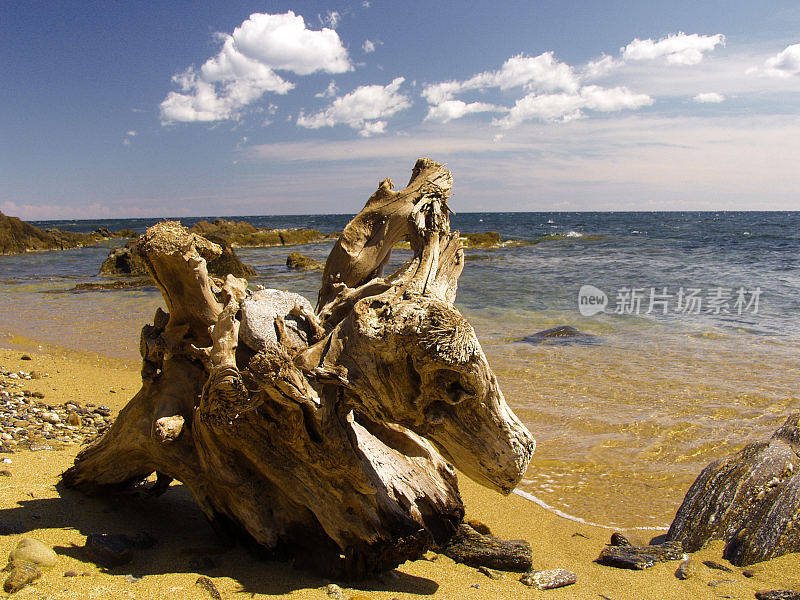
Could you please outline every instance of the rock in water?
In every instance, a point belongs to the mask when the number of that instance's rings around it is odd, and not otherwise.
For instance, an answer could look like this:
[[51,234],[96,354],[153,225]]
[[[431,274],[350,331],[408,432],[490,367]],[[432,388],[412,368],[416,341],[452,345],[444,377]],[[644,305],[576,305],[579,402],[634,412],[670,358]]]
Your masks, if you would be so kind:
[[305,320],[289,315],[290,311],[298,304],[303,306],[309,313],[314,313],[310,302],[299,294],[273,289],[264,289],[255,292],[241,304],[242,315],[239,335],[241,340],[253,350],[258,351],[268,346],[278,346],[278,340],[275,325],[275,318],[280,317],[284,318],[285,328],[293,343],[300,347],[306,346],[308,342],[308,335]]
[[607,546],[601,553],[597,560],[598,563],[608,566],[639,570],[652,567],[656,562],[660,562],[683,559],[684,553],[681,544],[676,542],[668,542],[664,544],[645,546]]
[[303,271],[323,269],[324,268],[324,264],[312,258],[302,254],[299,252],[291,252],[287,258],[286,265],[288,269],[296,271]]
[[105,567],[116,567],[127,563],[131,561],[133,557],[133,552],[134,542],[129,536],[122,534],[113,534],[93,533],[87,536],[86,544],[86,548],[98,564]]
[[727,542],[723,556],[734,565],[743,566],[800,550],[800,413],[794,413],[775,433],[770,440],[750,444],[734,455],[714,462],[707,466],[690,488],[667,534],[667,539],[681,542],[686,551],[694,552],[710,540],[719,539]]
[[457,562],[476,567],[482,566],[503,571],[525,572],[531,568],[531,548],[529,542],[522,540],[503,541],[493,536],[479,533],[468,524],[462,523],[443,551],[445,555]]
[[557,327],[537,332],[521,339],[520,341],[536,345],[544,344],[551,345],[572,345],[589,346],[596,345],[601,341],[595,336],[584,333],[571,326],[562,325]]
[[554,589],[571,585],[576,583],[578,579],[577,575],[573,572],[563,569],[553,569],[525,573],[520,580],[524,585],[536,587],[541,590]]
[[4,570],[10,572],[4,583],[3,588],[6,593],[14,593],[41,577],[43,572],[56,564],[57,556],[52,549],[37,540],[30,538],[23,538],[10,553],[8,563]]

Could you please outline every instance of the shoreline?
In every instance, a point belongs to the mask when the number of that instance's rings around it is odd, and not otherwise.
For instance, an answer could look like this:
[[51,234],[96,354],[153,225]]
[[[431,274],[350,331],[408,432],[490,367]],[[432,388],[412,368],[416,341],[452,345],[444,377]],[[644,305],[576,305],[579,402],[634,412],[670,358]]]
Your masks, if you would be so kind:
[[[21,537],[32,536],[56,548],[59,563],[35,585],[15,597],[48,596],[62,598],[155,598],[194,599],[206,596],[193,584],[200,575],[209,576],[226,599],[246,593],[254,597],[326,598],[325,587],[330,581],[289,567],[283,562],[259,562],[240,547],[224,550],[184,487],[176,484],[161,498],[133,498],[122,501],[89,498],[75,492],[57,489],[58,475],[71,464],[80,447],[72,446],[61,449],[35,451],[21,450],[9,455],[11,476],[0,481],[0,523],[19,523],[21,533],[0,537],[0,552],[9,552]],[[408,561],[389,574],[354,584],[337,581],[348,598],[399,599],[423,596],[454,599],[539,597],[632,600],[734,597],[752,598],[758,589],[800,588],[800,556],[792,554],[755,565],[756,576],[748,580],[736,566],[733,573],[722,573],[698,564],[703,560],[722,562],[722,542],[716,542],[692,555],[699,567],[698,575],[684,582],[673,576],[679,562],[662,563],[644,571],[627,571],[593,563],[608,541],[613,528],[567,519],[518,493],[503,497],[458,475],[468,518],[485,522],[500,539],[525,539],[532,545],[533,569],[565,568],[578,574],[578,583],[562,589],[541,591],[521,585],[518,574],[506,573],[501,580],[492,580],[474,569],[437,554],[435,560]],[[50,377],[25,382],[26,388],[44,392],[46,403],[61,404],[74,400],[109,405],[114,416],[140,388],[138,365],[89,353],[44,347],[38,352],[25,351],[3,339],[0,362],[4,369],[47,372]],[[83,552],[86,536],[94,532],[138,534],[143,530],[158,539],[151,550],[137,550],[132,563],[112,570],[99,569]],[[658,530],[625,530],[634,544],[647,544]],[[88,575],[64,578],[65,571]],[[709,582],[731,580],[710,588]],[[20,360],[27,353],[32,360]]]

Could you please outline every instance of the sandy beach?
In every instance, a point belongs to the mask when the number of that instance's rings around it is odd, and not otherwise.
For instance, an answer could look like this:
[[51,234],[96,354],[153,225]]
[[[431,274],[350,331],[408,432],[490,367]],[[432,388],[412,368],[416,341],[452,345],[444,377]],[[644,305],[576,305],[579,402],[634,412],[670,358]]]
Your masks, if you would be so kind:
[[[713,543],[693,556],[699,568],[695,577],[681,582],[674,574],[679,562],[662,563],[641,572],[604,567],[594,562],[613,530],[583,524],[559,516],[515,494],[505,497],[478,486],[462,475],[459,479],[468,518],[485,522],[499,538],[526,540],[532,545],[533,569],[565,568],[578,574],[578,584],[555,590],[541,591],[521,585],[518,574],[508,573],[496,581],[471,568],[441,555],[428,554],[433,560],[408,561],[393,572],[356,584],[325,580],[280,562],[263,562],[240,547],[223,547],[186,491],[177,483],[161,498],[129,497],[101,501],[59,487],[59,474],[71,465],[79,445],[35,452],[22,450],[3,455],[12,461],[4,466],[12,475],[0,480],[0,523],[19,532],[0,537],[3,559],[22,537],[33,537],[55,548],[59,562],[37,582],[14,595],[19,598],[206,598],[210,593],[194,585],[200,575],[211,578],[223,598],[260,597],[327,598],[327,584],[338,583],[347,597],[380,599],[425,597],[454,599],[485,598],[562,598],[636,600],[679,598],[753,598],[756,590],[800,588],[800,558],[795,553],[754,566],[755,576],[747,579],[737,567],[730,574],[701,565],[702,560],[721,561],[722,543]],[[44,346],[40,352],[30,352],[31,340],[18,340],[0,351],[0,364],[7,371],[37,372],[48,376],[24,382],[27,390],[46,394],[44,401],[54,407],[69,402],[109,405],[114,416],[139,387],[138,364]],[[86,535],[98,533],[148,534],[157,541],[152,548],[136,550],[132,563],[111,570],[96,566],[85,552]],[[646,543],[660,531],[625,531],[632,543]],[[33,360],[21,360],[24,353]]]

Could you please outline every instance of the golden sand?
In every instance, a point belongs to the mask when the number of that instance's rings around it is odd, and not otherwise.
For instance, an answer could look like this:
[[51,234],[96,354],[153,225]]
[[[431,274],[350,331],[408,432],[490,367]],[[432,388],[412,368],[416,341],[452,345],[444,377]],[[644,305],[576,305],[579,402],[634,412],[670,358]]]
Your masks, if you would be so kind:
[[[0,536],[0,560],[4,560],[22,537],[33,537],[53,547],[59,556],[58,564],[36,583],[15,594],[15,598],[68,599],[142,599],[203,600],[211,595],[194,584],[201,574],[210,577],[225,599],[278,597],[327,599],[325,586],[331,582],[294,569],[285,563],[261,562],[240,548],[223,549],[185,489],[176,484],[161,498],[94,499],[57,487],[59,474],[73,462],[78,446],[39,452],[21,451],[7,455],[13,463],[2,466],[13,474],[0,479],[0,522],[21,525],[24,534]],[[557,598],[629,600],[668,599],[754,598],[755,590],[800,588],[800,553],[756,565],[756,577],[744,578],[740,567],[728,574],[700,565],[696,577],[682,582],[674,576],[678,562],[663,563],[644,571],[630,571],[601,566],[594,562],[612,531],[564,519],[517,495],[504,497],[478,486],[462,476],[460,480],[468,515],[489,525],[498,537],[528,539],[533,549],[533,569],[566,568],[578,574],[578,584],[557,590],[541,591],[521,585],[516,574],[508,573],[500,580],[491,580],[473,568],[457,564],[445,556],[403,564],[393,572],[353,587],[338,581],[348,598],[399,599],[423,596],[456,600],[500,598]],[[92,355],[44,348],[29,361],[20,361],[21,349],[0,350],[0,363],[5,369],[45,372],[51,376],[26,382],[26,389],[43,392],[47,403],[58,404],[73,400],[110,406],[115,414],[139,388],[138,364],[111,360]],[[83,550],[87,534],[95,532],[136,534],[147,531],[158,543],[149,550],[137,550],[131,563],[109,571],[95,566]],[[721,562],[722,543],[715,543],[692,556],[698,562],[709,559]],[[635,531],[625,534],[635,543],[645,543],[659,531]],[[710,581],[733,580],[711,588]],[[63,576],[72,570],[77,576]]]

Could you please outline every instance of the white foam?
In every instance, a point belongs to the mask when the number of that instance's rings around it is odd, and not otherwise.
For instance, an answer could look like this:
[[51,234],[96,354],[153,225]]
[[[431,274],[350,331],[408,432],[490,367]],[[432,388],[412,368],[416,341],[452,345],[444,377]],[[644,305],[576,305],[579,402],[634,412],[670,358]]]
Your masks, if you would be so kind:
[[571,231],[566,234],[566,237],[574,238],[583,237],[584,234],[579,232],[573,231]]
[[[560,517],[579,523],[601,528],[612,530],[619,530],[620,528],[608,525],[605,525],[589,521],[577,516],[571,515],[551,506],[539,498],[525,491],[516,488],[512,492],[534,503]],[[667,530],[669,526],[639,526],[637,527],[625,528],[622,530],[637,530],[660,531]]]

